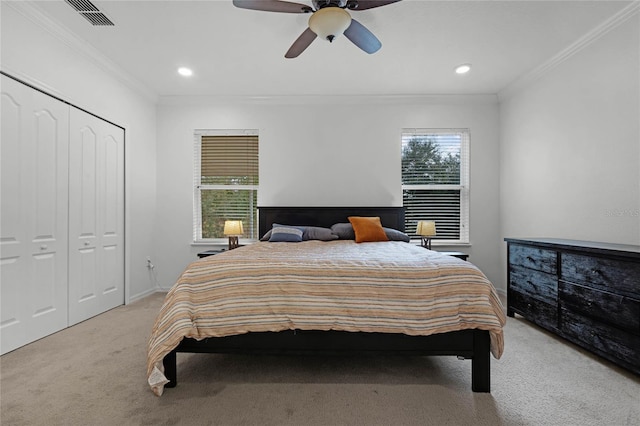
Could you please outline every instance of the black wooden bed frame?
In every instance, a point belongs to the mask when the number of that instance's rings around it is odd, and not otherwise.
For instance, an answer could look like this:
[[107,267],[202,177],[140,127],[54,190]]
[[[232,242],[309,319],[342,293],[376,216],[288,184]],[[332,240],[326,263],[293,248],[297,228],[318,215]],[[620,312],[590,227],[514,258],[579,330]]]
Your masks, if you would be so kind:
[[[388,354],[430,356],[441,355],[456,356],[460,359],[471,359],[471,387],[473,392],[490,392],[490,339],[488,331],[476,329],[463,330],[426,336],[412,336],[401,334],[331,331],[314,331],[290,330],[279,332],[261,332],[223,337],[209,338],[199,341],[187,337],[171,352],[163,359],[164,373],[169,382],[164,386],[170,388],[177,386],[177,353],[239,353],[262,354]],[[383,226],[404,231],[404,208],[400,207],[259,207],[259,236],[264,235],[271,227],[273,223],[330,227],[333,223],[348,222],[348,216],[379,216]]]

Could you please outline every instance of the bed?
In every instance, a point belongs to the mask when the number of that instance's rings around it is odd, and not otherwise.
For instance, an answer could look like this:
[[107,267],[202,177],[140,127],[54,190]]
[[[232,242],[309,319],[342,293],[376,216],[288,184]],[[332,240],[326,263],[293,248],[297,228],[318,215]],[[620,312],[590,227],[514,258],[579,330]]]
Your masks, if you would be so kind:
[[[169,292],[154,325],[148,346],[147,373],[149,385],[157,396],[177,384],[177,353],[328,354],[394,354],[427,356],[446,355],[471,360],[471,389],[475,392],[490,392],[490,354],[499,359],[503,350],[504,311],[493,286],[477,268],[468,262],[400,241],[358,243],[347,238],[325,241],[313,240],[296,243],[260,242],[196,261],[189,265]],[[398,207],[259,207],[259,233],[261,237],[271,231],[274,224],[328,228],[335,224],[348,223],[350,215],[365,218],[378,217],[387,235],[404,230],[404,208]]]

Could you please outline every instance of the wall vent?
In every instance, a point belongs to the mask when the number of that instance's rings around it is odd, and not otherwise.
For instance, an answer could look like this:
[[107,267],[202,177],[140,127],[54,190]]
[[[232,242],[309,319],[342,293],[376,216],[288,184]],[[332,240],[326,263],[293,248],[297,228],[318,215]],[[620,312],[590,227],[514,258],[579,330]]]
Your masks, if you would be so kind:
[[86,19],[94,26],[114,26],[114,23],[89,0],[65,0],[70,6]]

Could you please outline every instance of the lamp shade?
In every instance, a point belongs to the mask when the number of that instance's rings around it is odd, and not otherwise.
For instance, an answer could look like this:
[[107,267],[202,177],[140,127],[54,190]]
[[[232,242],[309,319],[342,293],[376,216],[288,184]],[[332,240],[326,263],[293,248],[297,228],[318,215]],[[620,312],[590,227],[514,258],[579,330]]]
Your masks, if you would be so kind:
[[309,20],[309,27],[319,38],[331,41],[337,36],[343,33],[351,24],[351,17],[348,12],[338,7],[325,7],[312,14]]
[[226,220],[224,225],[224,229],[223,231],[224,235],[231,236],[238,236],[243,234],[243,225],[241,220]]
[[426,236],[432,236],[436,235],[436,225],[434,221],[424,221],[422,220],[417,222],[416,233],[417,235]]

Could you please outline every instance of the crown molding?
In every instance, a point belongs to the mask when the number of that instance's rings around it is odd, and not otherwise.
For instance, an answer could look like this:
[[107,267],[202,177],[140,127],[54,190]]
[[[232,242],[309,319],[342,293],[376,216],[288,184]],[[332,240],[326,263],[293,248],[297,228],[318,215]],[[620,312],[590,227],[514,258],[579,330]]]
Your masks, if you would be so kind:
[[364,105],[459,105],[482,104],[497,104],[498,100],[496,94],[480,94],[478,95],[284,95],[262,96],[216,96],[212,95],[190,96],[159,96],[158,106],[225,106],[232,105],[255,106],[321,105]]
[[11,67],[4,64],[0,64],[0,73],[34,87],[48,94],[65,102],[72,103],[74,102],[66,96],[55,88],[42,81]]
[[601,38],[609,32],[622,24],[635,15],[640,11],[640,0],[635,0],[608,19],[603,22],[568,47],[557,54],[536,68],[518,78],[497,93],[498,99],[501,102],[511,97],[541,78],[546,74],[573,56],[589,46]]
[[124,84],[149,101],[155,104],[158,100],[158,95],[154,91],[134,77],[101,53],[91,45],[74,34],[66,28],[50,18],[37,6],[31,2],[23,1],[3,1],[3,6],[7,5],[46,31],[66,46],[88,59],[96,65],[107,74]]

